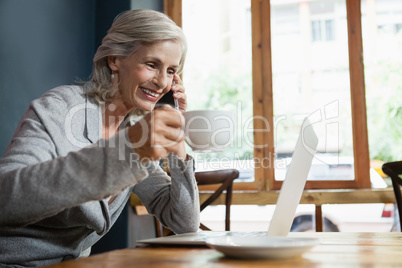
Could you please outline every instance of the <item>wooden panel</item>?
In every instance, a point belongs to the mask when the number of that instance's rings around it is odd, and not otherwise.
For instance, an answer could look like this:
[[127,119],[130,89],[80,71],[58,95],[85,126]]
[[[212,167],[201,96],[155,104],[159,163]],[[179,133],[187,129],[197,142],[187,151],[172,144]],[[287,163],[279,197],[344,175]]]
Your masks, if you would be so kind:
[[[305,189],[350,189],[363,188],[358,185],[356,180],[316,180],[312,181],[307,181],[305,187]],[[272,189],[278,190],[280,189],[282,185],[282,181],[275,181],[273,185]],[[364,187],[365,188],[370,188],[368,187]]]
[[[346,189],[342,190],[304,190],[300,203],[305,204],[323,205],[324,204],[343,204],[366,203],[395,203],[395,197],[392,188],[386,188],[382,189],[366,189],[350,190]],[[276,204],[276,202],[280,191],[264,191],[260,192],[250,191],[244,191],[242,192],[234,192],[233,194],[232,205],[263,205]],[[130,204],[133,206],[143,205],[137,195],[131,193],[130,200]],[[222,194],[213,205],[221,205],[225,204],[225,194]],[[209,192],[200,192],[200,202],[202,202],[208,198],[211,193]]]
[[369,167],[370,168],[367,128],[365,93],[364,69],[363,58],[362,35],[361,22],[361,0],[346,0],[347,8],[348,33],[349,47],[349,63],[352,112],[352,120],[354,152],[355,179],[359,188],[371,188],[370,179]]
[[[273,120],[274,116],[273,109],[273,90],[272,86],[273,82],[272,69],[272,60],[271,37],[271,20],[270,0],[263,0],[261,3],[261,24],[263,25],[262,30],[262,61],[263,95],[263,117],[269,121],[269,133],[264,133],[263,131],[265,145],[267,145],[264,151],[263,166],[269,166],[269,168],[265,168],[265,180],[269,181],[273,181],[275,176],[274,167],[275,156],[274,139],[274,127]],[[266,190],[272,187],[266,182]]]
[[[342,189],[334,190],[308,190],[304,191],[301,200],[300,204],[312,204],[316,205],[331,204],[380,203],[395,203],[395,197],[392,188],[386,188],[384,189],[362,189],[340,190]],[[276,204],[279,193],[279,191],[264,191],[260,192],[233,192],[232,205],[261,205]],[[225,204],[225,194],[223,194],[212,204]],[[200,193],[200,200],[201,202],[207,198],[211,193]]]
[[[274,150],[273,143],[274,139],[273,128],[273,111],[272,88],[272,67],[271,51],[270,28],[270,4],[269,0],[251,0],[252,27],[252,52],[253,84],[253,103],[254,125],[254,157],[266,166],[266,161],[270,161],[268,164],[271,168],[263,168],[262,165],[256,165],[255,174],[255,178],[259,185],[259,189],[266,189],[266,181],[273,181],[274,177]],[[265,123],[268,122],[268,127]]]
[[[253,94],[253,114],[254,116],[263,114],[263,105],[262,96],[263,92],[262,87],[262,73],[261,69],[262,67],[261,63],[262,53],[261,49],[262,45],[261,35],[260,10],[261,9],[259,0],[252,0],[251,3],[252,34],[252,54]],[[264,140],[263,136],[259,133],[254,131],[254,157],[259,159],[263,158],[264,153],[261,147],[264,145]],[[260,179],[265,177],[264,169],[258,168],[255,171],[255,176],[256,180],[260,180]],[[257,121],[254,121],[254,129],[261,128],[261,122]],[[262,184],[257,188],[261,189]]]
[[182,27],[182,0],[164,0],[164,12],[180,27]]

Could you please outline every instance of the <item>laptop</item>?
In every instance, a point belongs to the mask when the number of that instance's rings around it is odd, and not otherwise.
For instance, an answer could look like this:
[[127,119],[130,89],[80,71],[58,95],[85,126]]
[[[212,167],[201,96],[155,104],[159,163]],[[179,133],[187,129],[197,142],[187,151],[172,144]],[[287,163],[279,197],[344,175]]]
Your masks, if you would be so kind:
[[310,168],[318,143],[318,138],[309,120],[306,118],[303,122],[297,142],[292,156],[292,160],[289,166],[277,200],[275,210],[267,232],[247,232],[225,231],[202,231],[191,233],[178,234],[170,236],[138,240],[139,243],[158,245],[205,245],[207,239],[228,236],[287,236],[290,230],[296,210],[301,198]]

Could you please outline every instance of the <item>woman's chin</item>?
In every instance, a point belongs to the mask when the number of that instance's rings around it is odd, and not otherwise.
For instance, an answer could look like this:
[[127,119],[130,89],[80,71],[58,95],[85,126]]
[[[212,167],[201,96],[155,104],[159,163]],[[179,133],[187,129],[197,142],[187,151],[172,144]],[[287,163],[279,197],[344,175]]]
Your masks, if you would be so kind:
[[135,95],[133,99],[133,103],[135,107],[135,109],[143,110],[148,112],[153,110],[160,98],[152,98],[152,100],[150,96],[144,96],[144,94],[142,91],[138,91],[138,95]]
[[155,106],[155,103],[143,103],[140,105],[138,105],[137,109],[142,110],[145,112],[149,112],[153,110]]

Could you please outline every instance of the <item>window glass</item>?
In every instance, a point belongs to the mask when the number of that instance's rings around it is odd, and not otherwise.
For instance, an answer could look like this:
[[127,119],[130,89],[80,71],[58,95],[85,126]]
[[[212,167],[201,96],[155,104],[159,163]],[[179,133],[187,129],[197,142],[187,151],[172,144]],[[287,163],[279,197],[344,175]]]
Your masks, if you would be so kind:
[[321,21],[312,21],[312,30],[311,28],[312,34],[312,41],[320,41],[322,40],[321,31]]
[[[351,116],[350,86],[346,10],[346,0],[288,1],[271,0],[272,51],[272,56],[275,141],[276,162],[275,167],[275,180],[283,180],[298,136],[300,127],[304,118],[308,116],[320,138],[317,153],[310,171],[308,180],[354,180],[353,147]],[[285,31],[283,25],[292,24],[296,21],[299,26],[292,31]]]
[[197,170],[206,170],[228,168],[232,167],[243,170],[240,181],[254,180],[253,157],[253,139],[252,130],[253,126],[252,117],[253,113],[252,96],[251,42],[251,21],[250,0],[183,0],[183,29],[187,38],[189,47],[183,75],[183,81],[186,88],[189,103],[188,110],[217,109],[232,111],[236,116],[236,122],[237,129],[234,140],[230,146],[220,153],[191,152],[190,147],[186,148],[195,157]]
[[[402,160],[402,50],[402,1],[396,0],[372,0],[368,1],[362,1],[362,21],[364,52],[366,95],[370,159],[382,162]],[[376,166],[380,172],[381,165]],[[376,167],[375,162],[373,160],[373,166]]]

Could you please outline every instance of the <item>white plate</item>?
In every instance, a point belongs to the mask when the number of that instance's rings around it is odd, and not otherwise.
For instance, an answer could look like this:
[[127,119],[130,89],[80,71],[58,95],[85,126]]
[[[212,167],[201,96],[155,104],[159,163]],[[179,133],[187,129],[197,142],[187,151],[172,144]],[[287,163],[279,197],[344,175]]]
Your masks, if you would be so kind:
[[247,259],[278,259],[291,258],[299,256],[314,246],[318,244],[318,240],[313,238],[276,237],[271,237],[266,236],[262,237],[231,237],[211,238],[206,241],[206,245],[223,253],[228,257]]

